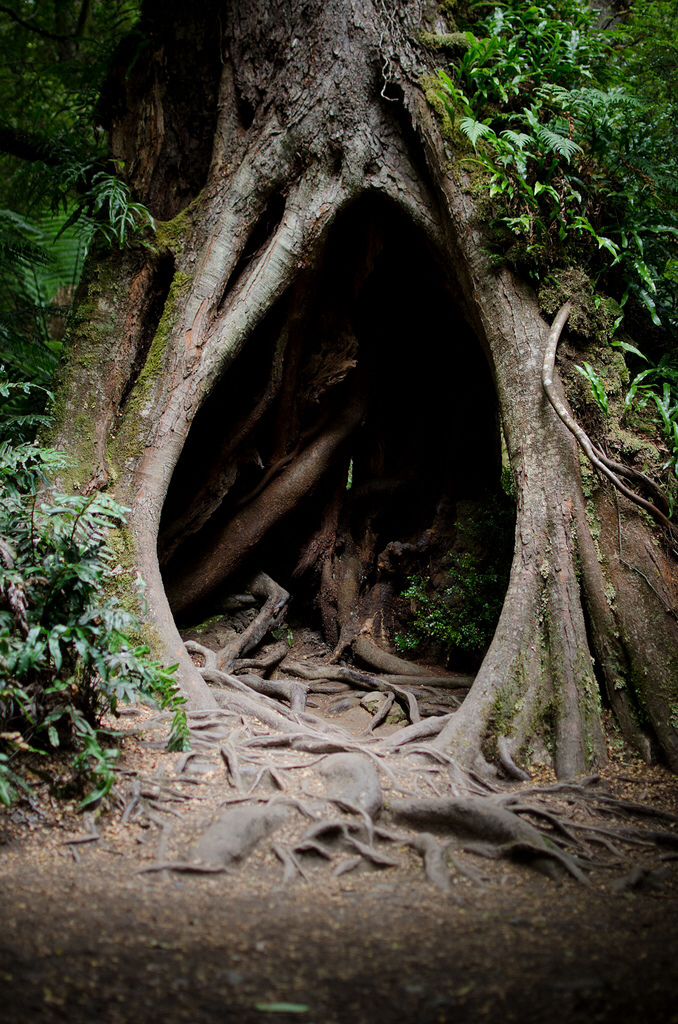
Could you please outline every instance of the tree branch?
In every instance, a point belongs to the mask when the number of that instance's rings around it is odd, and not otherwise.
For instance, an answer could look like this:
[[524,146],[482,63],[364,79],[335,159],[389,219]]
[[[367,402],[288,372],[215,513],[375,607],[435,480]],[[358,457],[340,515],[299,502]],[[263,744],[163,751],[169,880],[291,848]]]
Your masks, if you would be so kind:
[[27,30],[44,38],[59,42],[68,41],[74,38],[71,34],[67,35],[55,33],[21,17],[13,10],[4,4],[0,4],[0,14],[5,14],[14,22]]
[[35,162],[42,162],[50,166],[59,166],[63,160],[63,153],[59,153],[55,148],[53,141],[37,134],[16,129],[6,124],[0,124],[0,152],[25,160]]

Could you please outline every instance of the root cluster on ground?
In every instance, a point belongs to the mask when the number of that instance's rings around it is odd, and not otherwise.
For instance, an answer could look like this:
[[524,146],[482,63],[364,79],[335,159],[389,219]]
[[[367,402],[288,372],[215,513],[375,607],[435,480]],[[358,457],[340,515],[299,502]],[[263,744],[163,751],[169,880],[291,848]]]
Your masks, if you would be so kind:
[[[477,771],[461,765],[435,742],[471,682],[454,674],[438,675],[379,650],[370,640],[361,648],[367,669],[337,663],[336,659],[299,655],[269,633],[283,621],[288,594],[263,572],[254,577],[245,593],[229,601],[241,629],[228,631],[224,644],[186,640],[186,647],[216,697],[217,707],[189,711],[192,750],[181,758],[174,779],[130,781],[123,803],[123,817],[144,816],[160,830],[156,859],[143,871],[206,874],[233,870],[261,848],[268,848],[279,862],[282,883],[312,879],[320,869],[338,876],[353,871],[378,871],[404,864],[410,850],[418,855],[428,881],[449,893],[457,874],[481,885],[488,879],[488,861],[507,858],[555,878],[569,877],[586,886],[593,875],[602,872],[619,889],[660,884],[668,874],[668,861],[678,858],[678,816],[612,797],[597,776],[545,784],[535,783],[501,751],[501,771]],[[197,827],[181,829],[182,805],[195,799],[206,772],[221,764],[224,775],[224,797],[217,812]],[[358,707],[371,716],[367,727],[349,714]],[[441,693],[449,698],[447,708],[440,708]],[[171,855],[167,847],[172,832],[176,835]]]

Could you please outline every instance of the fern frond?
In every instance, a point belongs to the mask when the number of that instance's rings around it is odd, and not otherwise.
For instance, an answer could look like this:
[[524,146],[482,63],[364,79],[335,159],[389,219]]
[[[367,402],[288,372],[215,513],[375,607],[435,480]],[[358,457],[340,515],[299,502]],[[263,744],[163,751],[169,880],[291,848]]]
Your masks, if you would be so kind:
[[542,125],[536,128],[536,133],[537,137],[542,144],[548,151],[560,156],[568,162],[578,153],[582,153],[582,148],[571,139],[564,136]]
[[479,138],[494,135],[494,133],[489,125],[483,122],[477,121],[470,117],[463,117],[459,123],[459,127],[462,132],[471,142],[475,150]]
[[531,141],[531,136],[525,133],[517,132],[510,129],[507,129],[501,132],[501,137],[504,138],[516,148],[523,151],[528,143]]

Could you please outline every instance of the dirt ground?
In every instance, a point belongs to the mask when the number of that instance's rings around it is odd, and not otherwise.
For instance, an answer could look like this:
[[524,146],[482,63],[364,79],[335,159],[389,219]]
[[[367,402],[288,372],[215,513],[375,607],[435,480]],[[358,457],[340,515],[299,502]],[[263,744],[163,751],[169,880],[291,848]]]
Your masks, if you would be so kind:
[[[281,866],[269,850],[258,851],[245,866],[210,876],[146,870],[179,849],[187,822],[208,822],[227,792],[223,764],[202,765],[202,779],[177,787],[175,770],[181,757],[161,750],[158,724],[146,709],[127,715],[119,801],[93,815],[77,814],[75,803],[56,800],[40,790],[34,808],[24,805],[5,813],[0,823],[2,894],[0,1017],[8,1024],[28,1022],[222,1022],[306,1021],[315,1024],[384,1022],[549,1021],[678,1022],[674,939],[678,914],[678,887],[671,861],[630,891],[617,892],[615,880],[594,878],[589,888],[569,879],[555,882],[525,867],[500,862],[487,871],[482,885],[460,876],[446,893],[426,882],[417,856],[409,850],[396,867],[332,877],[320,864],[309,869],[308,877],[283,886]],[[648,769],[620,754],[606,774],[611,793],[668,807],[675,804],[675,779],[660,769]],[[135,779],[173,780],[174,790],[188,791],[156,824],[134,813]]]

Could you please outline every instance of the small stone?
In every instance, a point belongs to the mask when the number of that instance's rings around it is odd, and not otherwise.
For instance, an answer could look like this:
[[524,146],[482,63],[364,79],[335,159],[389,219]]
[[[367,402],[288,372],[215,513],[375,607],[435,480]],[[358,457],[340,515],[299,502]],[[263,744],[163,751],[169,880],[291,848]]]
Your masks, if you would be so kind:
[[360,705],[371,714],[375,715],[378,711],[385,698],[385,694],[378,691],[374,691],[366,694],[360,701]]

